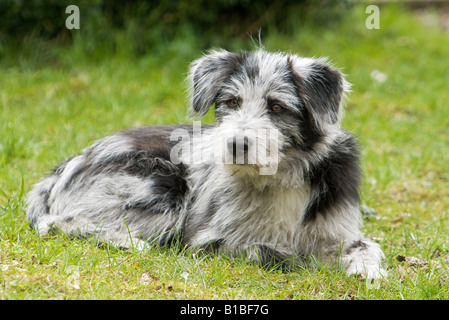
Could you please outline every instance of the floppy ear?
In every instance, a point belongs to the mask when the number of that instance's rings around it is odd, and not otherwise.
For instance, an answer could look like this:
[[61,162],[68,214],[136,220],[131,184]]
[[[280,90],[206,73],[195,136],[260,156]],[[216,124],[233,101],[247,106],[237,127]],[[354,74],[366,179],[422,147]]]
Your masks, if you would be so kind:
[[197,115],[204,116],[216,99],[223,83],[236,68],[240,55],[223,50],[219,51],[213,51],[201,58],[195,61],[191,64],[188,79],[190,88],[190,104],[189,115],[193,116]]
[[296,56],[290,56],[290,65],[294,81],[298,88],[300,97],[303,99],[318,126],[322,129],[328,124],[332,125],[338,123],[341,118],[343,111],[342,101],[346,92],[349,92],[350,84],[344,78],[343,74],[338,70],[334,68],[324,59],[301,58]]

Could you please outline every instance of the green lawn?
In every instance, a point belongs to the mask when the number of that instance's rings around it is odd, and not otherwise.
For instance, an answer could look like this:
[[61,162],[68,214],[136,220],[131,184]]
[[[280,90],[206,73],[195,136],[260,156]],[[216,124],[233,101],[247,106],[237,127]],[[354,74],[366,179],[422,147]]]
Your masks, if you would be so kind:
[[[278,34],[273,30],[263,39],[267,50],[289,50],[305,56],[328,56],[335,65],[342,68],[353,85],[343,126],[357,135],[363,149],[363,203],[377,210],[377,216],[365,218],[364,231],[381,245],[387,256],[389,277],[378,285],[367,285],[364,281],[324,267],[289,273],[267,271],[240,261],[230,261],[222,257],[193,257],[188,253],[179,255],[173,250],[153,250],[149,252],[126,252],[107,247],[99,248],[88,242],[56,236],[41,239],[30,231],[25,216],[25,193],[60,160],[78,152],[100,137],[124,128],[142,125],[186,122],[185,76],[189,62],[203,53],[195,48],[181,49],[164,59],[150,56],[129,60],[122,56],[108,57],[101,61],[90,62],[87,56],[80,60],[77,51],[62,51],[60,65],[40,68],[10,67],[0,69],[0,299],[449,299],[449,221],[449,80],[449,33],[425,25],[413,14],[397,7],[381,7],[379,31],[365,29],[365,6],[359,6],[332,28],[319,28],[298,22],[298,31],[291,35]],[[387,75],[386,82],[378,82],[370,76],[375,69]],[[204,121],[212,121],[212,114]]]

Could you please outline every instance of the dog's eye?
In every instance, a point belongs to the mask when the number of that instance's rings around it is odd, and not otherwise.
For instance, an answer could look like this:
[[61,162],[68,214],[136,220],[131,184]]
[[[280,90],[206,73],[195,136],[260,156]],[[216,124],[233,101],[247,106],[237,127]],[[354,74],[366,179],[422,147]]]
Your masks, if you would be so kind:
[[239,106],[238,105],[238,99],[236,98],[233,99],[229,101],[230,106],[235,107]]
[[278,104],[273,104],[271,107],[271,108],[274,112],[278,112],[282,110],[283,109],[282,106],[281,106]]

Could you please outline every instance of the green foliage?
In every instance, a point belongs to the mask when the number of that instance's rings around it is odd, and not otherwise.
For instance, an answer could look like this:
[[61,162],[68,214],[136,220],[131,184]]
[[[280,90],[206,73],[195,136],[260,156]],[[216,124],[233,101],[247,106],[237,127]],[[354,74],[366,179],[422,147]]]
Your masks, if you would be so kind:
[[[90,61],[103,59],[105,55],[132,56],[138,57],[148,54],[160,56],[187,51],[193,47],[202,50],[215,46],[222,46],[231,42],[239,46],[251,36],[257,39],[259,32],[266,36],[273,30],[291,34],[294,30],[295,22],[299,20],[311,20],[317,25],[327,25],[338,20],[343,15],[343,9],[348,6],[346,1],[322,0],[312,2],[288,0],[269,1],[207,0],[198,1],[178,0],[141,1],[81,0],[77,1],[65,0],[39,0],[35,1],[5,0],[0,3],[0,57],[3,57],[3,63],[9,65],[19,63],[30,66],[53,64],[63,61],[57,46],[66,46],[79,53],[77,60],[82,56],[88,56]],[[69,16],[65,12],[66,7],[72,4],[78,5],[80,12],[80,30],[68,30],[65,26],[65,19]],[[190,47],[185,46],[186,41]]]

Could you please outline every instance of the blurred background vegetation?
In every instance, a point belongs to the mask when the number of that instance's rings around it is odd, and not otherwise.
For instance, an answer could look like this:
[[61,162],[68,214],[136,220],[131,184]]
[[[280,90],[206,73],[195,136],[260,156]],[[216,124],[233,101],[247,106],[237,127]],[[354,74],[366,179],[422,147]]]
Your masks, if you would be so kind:
[[[330,28],[335,24],[350,5],[347,0],[319,0],[315,1],[297,0],[257,1],[241,0],[202,0],[198,1],[180,0],[124,1],[102,0],[36,0],[32,1],[20,0],[1,0],[0,5],[0,57],[3,64],[38,67],[43,65],[64,63],[64,56],[71,55],[76,52],[78,61],[86,56],[90,61],[102,59],[106,56],[137,57],[148,55],[169,57],[174,54],[189,58],[200,50],[224,46],[229,49],[244,48],[254,44],[249,39],[258,39],[260,33],[264,38],[269,35],[271,30],[287,34],[293,33],[300,23],[312,23],[318,28]],[[80,30],[68,30],[64,24],[69,15],[65,12],[66,7],[73,4],[80,8],[81,26]]]

